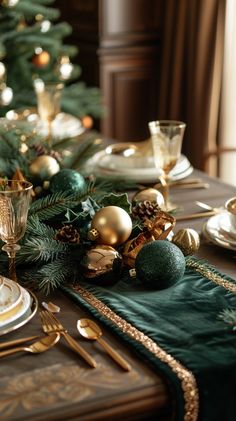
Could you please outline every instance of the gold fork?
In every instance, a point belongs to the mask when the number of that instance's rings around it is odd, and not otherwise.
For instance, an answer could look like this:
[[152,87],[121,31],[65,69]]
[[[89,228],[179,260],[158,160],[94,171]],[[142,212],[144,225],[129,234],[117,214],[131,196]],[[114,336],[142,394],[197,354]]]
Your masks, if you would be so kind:
[[54,314],[47,311],[43,311],[39,312],[41,320],[44,333],[50,334],[56,332],[63,336],[72,349],[80,355],[91,367],[96,368],[97,364],[93,357],[90,356],[87,351],[82,348],[67,331],[63,326],[60,321],[56,318]]

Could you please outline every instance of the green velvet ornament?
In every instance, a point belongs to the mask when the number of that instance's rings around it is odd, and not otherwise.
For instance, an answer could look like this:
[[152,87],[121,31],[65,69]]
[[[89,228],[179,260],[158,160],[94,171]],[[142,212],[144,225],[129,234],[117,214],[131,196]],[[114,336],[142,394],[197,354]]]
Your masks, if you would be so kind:
[[161,289],[169,287],[179,280],[184,274],[186,265],[184,256],[181,250],[174,244],[166,240],[157,240],[144,245],[136,257],[135,263],[136,275],[148,288]]
[[62,169],[50,179],[50,189],[53,193],[61,191],[71,191],[71,193],[81,193],[85,190],[86,186],[86,183],[84,177],[76,171],[72,169]]

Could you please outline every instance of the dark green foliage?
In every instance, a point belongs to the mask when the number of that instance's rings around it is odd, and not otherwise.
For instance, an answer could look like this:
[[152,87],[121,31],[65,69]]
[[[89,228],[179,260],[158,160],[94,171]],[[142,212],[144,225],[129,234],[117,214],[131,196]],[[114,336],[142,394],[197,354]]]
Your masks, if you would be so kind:
[[[13,89],[14,96],[12,102],[7,106],[1,108],[0,114],[4,116],[7,110],[12,109],[23,108],[36,105],[36,99],[33,87],[33,79],[40,77],[46,82],[53,82],[58,81],[59,77],[58,68],[58,59],[63,56],[74,57],[78,52],[76,47],[64,44],[64,38],[71,34],[72,28],[67,22],[57,22],[61,12],[53,6],[55,0],[19,0],[14,7],[0,6],[0,56],[7,69],[7,85]],[[79,117],[89,114],[97,118],[103,114],[99,90],[96,88],[88,88],[82,81],[78,81],[81,71],[80,67],[74,64],[74,68],[70,77],[67,81],[62,100],[62,110]],[[34,61],[35,49],[39,47],[50,54],[50,58],[49,63],[39,67]],[[51,26],[46,30],[42,29],[42,21],[49,21]],[[71,86],[71,82],[76,82]]]

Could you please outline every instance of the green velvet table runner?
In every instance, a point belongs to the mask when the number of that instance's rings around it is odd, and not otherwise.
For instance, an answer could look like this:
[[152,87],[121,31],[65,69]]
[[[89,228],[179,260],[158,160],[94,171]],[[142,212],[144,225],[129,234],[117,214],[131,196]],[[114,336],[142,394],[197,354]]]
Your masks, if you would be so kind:
[[85,283],[73,288],[69,287],[63,288],[74,300],[83,305],[99,320],[103,322],[119,335],[137,351],[142,359],[147,359],[157,371],[162,373],[172,386],[175,408],[176,420],[181,421],[236,421],[236,332],[227,324],[218,318],[219,313],[228,308],[236,310],[236,281],[220,273],[215,269],[193,258],[188,258],[186,271],[184,277],[171,287],[158,291],[145,288],[137,279],[129,277],[128,273],[124,274],[121,280],[114,285],[103,287]]

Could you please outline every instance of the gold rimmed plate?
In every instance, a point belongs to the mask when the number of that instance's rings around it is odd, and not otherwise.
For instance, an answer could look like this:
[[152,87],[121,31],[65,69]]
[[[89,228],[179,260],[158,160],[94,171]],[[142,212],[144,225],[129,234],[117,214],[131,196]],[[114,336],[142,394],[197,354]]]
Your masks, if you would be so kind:
[[30,299],[30,304],[29,308],[25,311],[26,312],[10,323],[6,324],[4,327],[0,328],[0,336],[4,335],[15,330],[20,328],[30,321],[33,318],[37,311],[38,307],[38,301],[34,293],[28,290],[26,291],[28,292]]
[[22,299],[22,291],[18,283],[15,282],[10,279],[1,276],[1,280],[0,289],[1,287],[0,296],[0,326],[1,324],[2,319],[4,319],[7,314],[19,305]]

